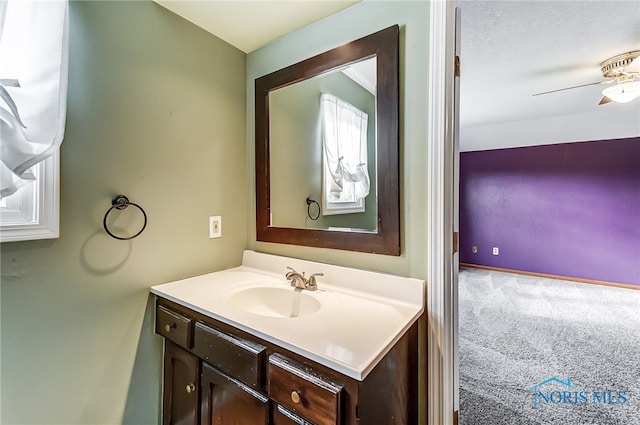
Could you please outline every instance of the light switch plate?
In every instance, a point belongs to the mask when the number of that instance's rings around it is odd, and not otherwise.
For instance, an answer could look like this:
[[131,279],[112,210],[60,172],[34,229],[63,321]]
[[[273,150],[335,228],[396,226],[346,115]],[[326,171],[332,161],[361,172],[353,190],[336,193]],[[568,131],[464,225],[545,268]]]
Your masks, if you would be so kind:
[[218,238],[222,236],[222,223],[221,216],[213,216],[209,217],[209,237],[212,238]]

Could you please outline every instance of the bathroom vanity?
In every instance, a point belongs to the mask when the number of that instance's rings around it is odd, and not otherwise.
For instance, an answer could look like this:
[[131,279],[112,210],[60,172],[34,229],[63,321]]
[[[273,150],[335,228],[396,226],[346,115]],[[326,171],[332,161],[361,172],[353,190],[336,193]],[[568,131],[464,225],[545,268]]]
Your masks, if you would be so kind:
[[[156,332],[164,338],[163,424],[310,424],[373,425],[417,423],[417,319],[423,313],[424,281],[271,255],[245,250],[241,267],[152,287],[151,291],[156,297]],[[307,275],[320,272],[317,291],[295,290],[285,278],[288,266]]]

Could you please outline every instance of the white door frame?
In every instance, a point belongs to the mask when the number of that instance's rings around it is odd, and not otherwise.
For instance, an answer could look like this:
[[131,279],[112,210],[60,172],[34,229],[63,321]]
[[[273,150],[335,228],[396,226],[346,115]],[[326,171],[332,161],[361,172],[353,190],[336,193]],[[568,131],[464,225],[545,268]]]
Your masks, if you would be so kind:
[[429,234],[427,258],[428,266],[427,289],[427,417],[429,425],[453,425],[455,383],[454,334],[454,323],[455,295],[452,276],[453,271],[454,191],[454,172],[455,148],[454,144],[455,112],[454,104],[455,12],[453,1],[433,0],[430,5],[429,70],[424,77],[429,79],[428,137],[427,162],[429,166],[428,198],[429,202],[427,217]]

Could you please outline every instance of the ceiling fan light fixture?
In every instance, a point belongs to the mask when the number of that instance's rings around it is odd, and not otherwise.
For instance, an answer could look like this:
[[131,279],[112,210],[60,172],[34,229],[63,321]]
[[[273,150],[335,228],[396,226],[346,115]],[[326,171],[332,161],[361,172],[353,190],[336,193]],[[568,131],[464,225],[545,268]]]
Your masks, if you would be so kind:
[[629,82],[620,83],[610,87],[605,88],[602,92],[603,96],[608,98],[617,103],[628,103],[640,97],[640,81],[635,81]]
[[601,63],[601,70],[604,77],[611,78],[616,78],[627,73],[628,66],[632,64],[634,60],[640,57],[640,50],[636,50],[618,55],[608,59]]

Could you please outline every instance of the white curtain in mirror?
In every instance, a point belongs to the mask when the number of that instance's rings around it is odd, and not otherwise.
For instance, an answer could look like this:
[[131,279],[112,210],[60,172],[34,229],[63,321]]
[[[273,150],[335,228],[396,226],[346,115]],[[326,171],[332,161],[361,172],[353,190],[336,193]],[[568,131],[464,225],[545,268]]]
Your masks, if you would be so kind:
[[331,186],[324,190],[327,202],[357,202],[362,200],[369,194],[370,182],[367,166],[367,128],[368,118],[367,114],[349,103],[325,92],[321,97],[323,146],[325,163],[323,169],[330,177],[323,180]]
[[2,96],[0,103],[1,136],[0,141],[0,197],[8,196],[36,178],[30,170],[35,165],[52,155],[58,150],[63,138],[66,114],[68,60],[68,0],[0,0],[0,80]]

